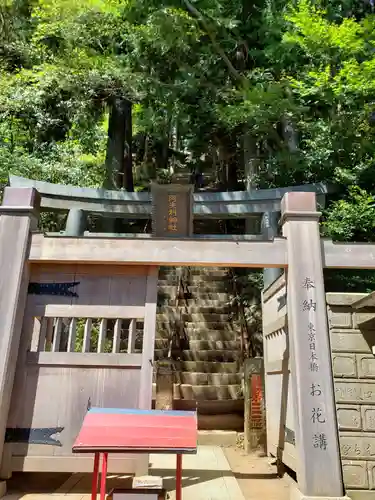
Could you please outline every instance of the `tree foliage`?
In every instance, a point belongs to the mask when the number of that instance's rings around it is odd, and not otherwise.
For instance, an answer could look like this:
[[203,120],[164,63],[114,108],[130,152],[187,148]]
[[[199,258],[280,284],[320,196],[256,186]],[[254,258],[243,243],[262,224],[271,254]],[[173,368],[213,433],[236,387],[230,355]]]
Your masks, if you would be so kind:
[[9,172],[44,180],[85,186],[118,185],[109,170],[122,166],[107,159],[111,111],[118,100],[132,103],[132,168],[136,189],[144,188],[152,178],[169,175],[176,170],[200,169],[212,174],[221,189],[241,189],[247,186],[264,188],[329,180],[338,186],[337,200],[329,204],[323,229],[326,235],[341,239],[371,239],[373,221],[375,118],[375,18],[372,3],[356,0],[272,0],[248,2],[237,0],[5,0],[0,8],[0,183],[5,183]]

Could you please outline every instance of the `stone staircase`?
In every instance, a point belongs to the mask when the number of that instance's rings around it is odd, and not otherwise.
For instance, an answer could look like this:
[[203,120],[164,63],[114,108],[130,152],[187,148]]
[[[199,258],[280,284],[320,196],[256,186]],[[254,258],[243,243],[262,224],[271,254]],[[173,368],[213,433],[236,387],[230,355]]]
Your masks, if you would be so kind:
[[218,268],[189,268],[183,292],[176,303],[180,268],[160,268],[155,360],[167,359],[169,348],[169,339],[175,329],[176,319],[181,320],[188,343],[176,352],[171,351],[175,366],[174,403],[175,409],[198,409],[198,424],[200,429],[231,430],[243,430],[243,399],[241,387],[241,357],[238,326],[234,318],[229,303],[229,292],[230,283],[228,271]]

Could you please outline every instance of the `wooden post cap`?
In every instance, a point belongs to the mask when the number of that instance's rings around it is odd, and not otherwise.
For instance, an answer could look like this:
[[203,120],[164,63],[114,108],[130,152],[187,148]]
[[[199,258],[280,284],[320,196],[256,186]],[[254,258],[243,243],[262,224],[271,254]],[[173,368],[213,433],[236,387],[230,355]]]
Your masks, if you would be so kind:
[[10,208],[19,209],[23,210],[28,209],[32,211],[39,212],[41,203],[41,197],[39,193],[35,188],[31,187],[20,188],[10,187],[5,187],[2,205],[1,209],[2,208]]
[[321,212],[317,211],[316,193],[312,192],[288,192],[283,197],[281,201],[281,221],[282,225],[288,220],[304,219],[311,220],[320,220]]
[[289,212],[317,212],[316,198],[316,194],[313,192],[287,192],[283,197],[281,201],[281,209],[282,213]]

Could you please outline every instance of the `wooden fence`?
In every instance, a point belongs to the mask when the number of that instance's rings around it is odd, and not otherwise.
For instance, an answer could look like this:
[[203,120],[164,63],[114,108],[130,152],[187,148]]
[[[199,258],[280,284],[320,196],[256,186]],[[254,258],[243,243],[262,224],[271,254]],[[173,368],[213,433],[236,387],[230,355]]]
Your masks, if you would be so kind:
[[262,298],[264,353],[264,370],[266,394],[267,416],[266,420],[267,430],[267,451],[294,471],[297,467],[297,460],[295,444],[295,426],[294,422],[292,380],[290,373],[290,349],[288,331],[286,281],[283,274],[264,292]]
[[[15,378],[7,426],[8,453],[11,458],[10,470],[31,471],[91,471],[91,458],[72,455],[71,448],[89,406],[137,408],[140,402],[142,355],[143,343],[152,342],[152,329],[155,320],[146,303],[147,283],[151,270],[146,266],[54,265],[31,265],[28,297],[24,316]],[[136,471],[136,457],[125,456],[113,458],[110,467],[113,472]]]

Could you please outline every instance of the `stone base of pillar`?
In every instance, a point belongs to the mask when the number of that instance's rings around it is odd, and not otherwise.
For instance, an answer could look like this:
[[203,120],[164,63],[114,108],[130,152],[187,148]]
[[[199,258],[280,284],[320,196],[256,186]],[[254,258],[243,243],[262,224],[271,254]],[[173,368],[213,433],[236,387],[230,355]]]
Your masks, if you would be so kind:
[[4,443],[3,455],[0,468],[0,481],[3,480],[10,479],[12,476],[12,444],[10,443]]
[[5,496],[7,491],[6,482],[7,481],[0,481],[0,498],[6,497]]
[[292,485],[290,489],[290,500],[352,500],[347,496],[337,496],[333,497],[329,496],[311,496],[303,494],[296,486]]

